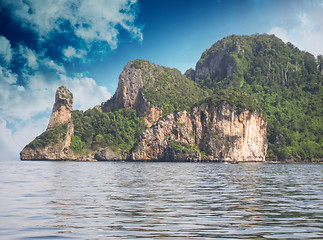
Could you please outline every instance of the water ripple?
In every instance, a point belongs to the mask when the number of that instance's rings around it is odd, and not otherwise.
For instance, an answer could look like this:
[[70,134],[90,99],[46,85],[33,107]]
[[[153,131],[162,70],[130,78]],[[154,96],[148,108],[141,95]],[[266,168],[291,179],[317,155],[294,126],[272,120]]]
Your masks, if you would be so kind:
[[323,239],[323,165],[315,164],[243,164],[239,165],[196,163],[127,163],[115,162],[93,163],[58,162],[5,162],[0,162],[0,173],[3,180],[0,184],[0,215],[1,219],[0,238],[7,239],[129,239],[137,238],[164,239],[215,239]]

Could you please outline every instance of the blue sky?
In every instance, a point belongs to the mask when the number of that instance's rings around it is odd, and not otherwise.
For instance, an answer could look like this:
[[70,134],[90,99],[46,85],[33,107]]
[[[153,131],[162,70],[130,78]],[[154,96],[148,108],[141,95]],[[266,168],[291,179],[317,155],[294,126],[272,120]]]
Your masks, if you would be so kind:
[[177,68],[183,72],[190,68],[194,68],[203,51],[210,47],[213,43],[231,34],[244,35],[259,33],[275,34],[285,42],[289,41],[302,50],[306,50],[316,56],[323,53],[323,0],[173,0],[53,0],[0,0],[0,151],[3,158],[18,159],[19,151],[29,142],[46,129],[54,101],[55,90],[61,85],[66,85],[74,94],[74,109],[87,109],[101,103],[111,97],[116,89],[119,75],[126,63],[134,59],[146,59],[160,65]]

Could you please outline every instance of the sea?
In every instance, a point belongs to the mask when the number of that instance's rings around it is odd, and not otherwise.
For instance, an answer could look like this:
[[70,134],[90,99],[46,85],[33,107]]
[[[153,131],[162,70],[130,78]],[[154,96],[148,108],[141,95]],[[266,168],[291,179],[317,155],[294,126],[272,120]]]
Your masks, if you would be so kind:
[[4,159],[0,164],[0,239],[173,239],[323,239],[323,164],[239,164],[205,163],[139,162],[70,162],[48,161],[8,161]]

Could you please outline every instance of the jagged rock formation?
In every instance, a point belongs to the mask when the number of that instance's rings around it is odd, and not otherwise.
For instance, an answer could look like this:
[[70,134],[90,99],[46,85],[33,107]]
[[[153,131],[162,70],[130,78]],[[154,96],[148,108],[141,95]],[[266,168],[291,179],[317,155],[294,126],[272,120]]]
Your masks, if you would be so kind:
[[[46,131],[25,147],[21,153],[21,160],[41,159],[52,160],[103,160],[186,161],[213,161],[246,162],[265,161],[266,152],[268,146],[266,137],[267,131],[267,124],[262,115],[261,107],[254,98],[232,91],[216,91],[215,95],[207,84],[212,83],[211,79],[219,80],[236,75],[236,71],[240,68],[231,53],[244,54],[245,48],[237,41],[228,41],[224,39],[213,46],[203,54],[196,66],[195,70],[190,69],[184,75],[178,70],[157,65],[144,60],[135,60],[128,63],[120,74],[118,87],[113,97],[109,100],[85,112],[72,110],[73,96],[66,87],[59,87],[56,93],[55,102],[50,120]],[[205,89],[200,88],[202,84],[206,85]],[[145,130],[144,121],[148,128]]]
[[[74,129],[72,122],[68,122],[54,129],[50,129],[43,133],[33,141],[29,144],[21,151],[20,156],[21,160],[76,160],[76,158],[70,148],[69,148],[71,143],[71,139]],[[58,135],[54,142],[48,142],[52,135],[56,135],[57,133]],[[82,160],[80,158],[77,160]],[[56,132],[59,131],[59,133]]]
[[[135,61],[132,61],[127,64],[123,70],[120,75],[117,89],[113,97],[106,102],[101,104],[101,108],[103,112],[115,111],[122,108],[128,108],[137,110],[144,118],[147,125],[150,126],[156,122],[162,115],[163,110],[155,106],[145,99],[142,90],[144,83],[144,77],[143,75],[144,69],[136,68]],[[150,63],[150,67],[155,68],[160,67]],[[156,76],[150,75],[152,81]]]
[[58,88],[52,113],[47,130],[24,148],[21,154],[21,160],[88,160],[92,161],[131,160],[184,161],[224,161],[233,162],[264,161],[267,149],[266,132],[266,123],[258,111],[249,111],[246,102],[242,107],[229,102],[245,100],[246,95],[229,93],[215,99],[222,100],[221,104],[214,100],[205,100],[198,104],[189,111],[185,110],[168,114],[164,118],[160,118],[161,112],[157,112],[156,117],[150,117],[148,112],[155,108],[143,95],[143,82],[140,76],[142,72],[133,67],[134,62],[130,62],[126,67],[121,75],[118,89],[113,98],[101,106],[104,111],[111,111],[121,108],[133,108],[140,112],[152,126],[143,133],[139,140],[136,148],[129,152],[116,153],[107,148],[94,149],[88,155],[75,154],[71,147],[71,141],[74,128],[71,116],[73,95],[63,86]]
[[226,40],[226,38],[224,38],[215,45],[214,45],[203,53],[200,60],[197,62],[195,70],[189,69],[185,74],[188,78],[194,79],[198,78],[203,79],[208,77],[213,78],[216,76],[218,78],[223,78],[227,77],[236,71],[237,66],[235,60],[229,55],[233,52],[237,54],[244,51],[239,45],[238,41],[234,41],[234,45],[229,45]]
[[71,117],[73,101],[73,94],[64,86],[62,86],[57,89],[55,97],[55,102],[48,126],[46,131],[29,144],[21,151],[20,156],[21,160],[63,160],[69,158],[73,153],[70,149],[71,140],[74,129]]
[[214,161],[243,162],[265,161],[265,157],[267,148],[266,131],[266,123],[260,113],[246,110],[239,114],[234,107],[225,102],[217,107],[204,104],[195,107],[190,111],[184,111],[170,114],[161,120],[155,125],[143,133],[138,146],[132,153],[132,160],[161,160],[168,161],[172,159],[179,161],[187,160],[192,161],[199,161],[203,160]]
[[110,161],[125,160],[125,157],[123,157],[119,155],[108,149],[101,149],[95,153],[93,158],[99,161]]
[[57,89],[55,97],[55,103],[53,107],[52,114],[50,118],[49,123],[47,127],[47,130],[52,129],[62,124],[70,122],[71,118],[73,101],[73,95],[65,86],[61,86]]
[[185,107],[189,107],[200,100],[206,97],[207,93],[203,90],[194,82],[186,77],[181,72],[176,69],[172,69],[154,64],[148,61],[138,59],[128,63],[120,75],[119,80],[118,87],[113,97],[106,102],[101,104],[101,108],[103,112],[108,112],[117,110],[123,108],[128,108],[135,109],[144,119],[146,124],[150,127],[163,115],[168,114],[176,110],[181,110]]
[[142,70],[134,68],[132,62],[129,62],[125,67],[119,76],[119,80],[117,89],[115,93],[111,99],[106,102],[102,104],[102,111],[107,112],[114,111],[123,108],[137,108],[139,104],[143,101],[142,97],[141,90],[143,86],[142,77]]

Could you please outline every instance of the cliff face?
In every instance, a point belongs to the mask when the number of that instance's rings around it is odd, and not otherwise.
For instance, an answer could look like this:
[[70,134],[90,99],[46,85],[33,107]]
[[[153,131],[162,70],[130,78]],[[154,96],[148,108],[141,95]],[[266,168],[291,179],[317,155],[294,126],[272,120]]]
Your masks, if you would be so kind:
[[142,77],[142,73],[140,69],[134,68],[132,62],[129,62],[125,67],[119,76],[119,80],[117,89],[114,95],[111,99],[106,102],[102,104],[102,111],[107,112],[114,111],[123,108],[137,108],[138,102],[142,102],[141,90],[143,86]]
[[21,160],[54,160],[67,159],[69,155],[73,154],[69,147],[70,147],[72,135],[74,131],[74,128],[71,117],[73,100],[73,94],[64,86],[62,86],[57,89],[55,97],[55,102],[48,126],[45,132],[40,135],[33,141],[29,144],[21,151],[20,156]]
[[101,108],[103,112],[114,111],[123,108],[135,109],[144,119],[146,124],[150,127],[163,115],[169,114],[174,111],[180,111],[189,108],[194,104],[209,95],[193,81],[189,79],[178,70],[157,65],[145,60],[141,60],[137,59],[128,63],[120,75],[119,80],[118,87],[113,97],[105,103],[101,104]]
[[181,161],[185,160],[198,161],[202,160],[215,161],[244,162],[253,161],[264,161],[267,149],[266,130],[266,123],[260,114],[256,112],[252,113],[246,110],[239,114],[231,105],[224,103],[216,107],[205,104],[195,107],[190,111],[184,111],[168,115],[142,134],[139,144],[132,154],[132,160],[152,160],[150,159],[170,161],[173,160]]
[[142,92],[143,87],[144,83],[143,69],[137,68],[135,66],[135,62],[131,60],[125,67],[119,76],[119,80],[117,89],[113,97],[109,100],[101,105],[102,112],[108,112],[117,110],[123,108],[135,109],[143,116],[147,125],[150,126],[158,120],[162,114],[162,110],[148,102],[145,98]]
[[55,97],[55,103],[53,107],[52,114],[50,118],[49,123],[47,127],[47,130],[52,129],[62,124],[70,122],[73,109],[72,110],[73,100],[73,94],[64,86],[62,86],[57,89]]
[[[176,69],[171,69],[152,64],[147,61],[134,61],[128,63],[120,75],[118,88],[112,99],[109,100],[101,105],[102,112],[97,109],[91,109],[87,117],[81,118],[84,113],[75,111],[72,118],[72,112],[73,96],[66,87],[62,86],[57,90],[52,114],[46,131],[25,147],[20,155],[22,160],[104,160],[108,161],[117,160],[197,161],[253,162],[258,161],[264,161],[267,149],[266,132],[266,123],[253,100],[245,95],[232,92],[219,93],[214,96],[205,98],[207,94],[189,79],[184,76]],[[144,131],[141,135],[132,129],[130,123],[138,126],[135,111],[126,113],[116,111],[123,108],[134,109],[138,112],[139,119],[144,119],[149,128]],[[112,139],[120,141],[120,145],[114,148],[110,147]],[[106,119],[114,119],[110,122],[115,127],[111,129],[105,125]],[[129,140],[133,133],[139,136],[134,140]],[[128,140],[127,144],[119,140],[120,136]],[[128,144],[133,144],[125,150],[121,148]],[[108,113],[112,111],[117,112],[116,116]],[[182,108],[191,110],[175,111]],[[74,130],[75,134],[72,142]],[[162,114],[166,115],[161,118]]]
[[269,147],[267,155],[268,159],[283,160],[292,159],[296,161],[305,161],[317,159],[322,159],[323,154],[321,137],[322,107],[321,93],[323,79],[322,75],[323,57],[319,55],[316,59],[312,54],[300,50],[291,43],[285,43],[274,35],[261,34],[236,36],[232,35],[219,40],[203,53],[196,65],[195,69],[188,70],[185,75],[199,84],[203,88],[208,88],[216,92],[223,90],[232,90],[240,92],[245,92],[254,97],[263,103],[263,112],[267,115],[268,125],[268,135]]
[[235,60],[231,56],[232,52],[237,53],[245,51],[239,45],[238,41],[234,41],[233,45],[228,45],[225,38],[224,40],[219,41],[216,46],[214,45],[209,49],[202,54],[201,58],[196,65],[195,70],[190,69],[184,74],[188,77],[192,79],[197,79],[195,78],[204,79],[210,76],[210,78],[219,77],[223,78],[227,77],[236,71],[237,66]]

